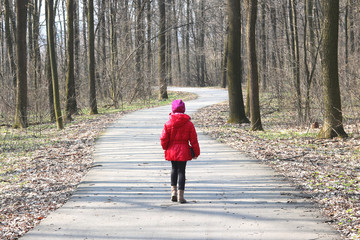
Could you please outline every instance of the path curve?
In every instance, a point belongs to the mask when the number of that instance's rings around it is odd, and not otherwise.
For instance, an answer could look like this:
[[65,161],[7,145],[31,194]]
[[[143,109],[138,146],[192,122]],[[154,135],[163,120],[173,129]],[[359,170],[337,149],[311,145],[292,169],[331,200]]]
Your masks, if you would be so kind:
[[[312,239],[333,240],[341,238],[319,215],[313,204],[297,197],[298,193],[288,182],[258,161],[250,158],[227,146],[209,138],[198,130],[198,134],[201,151],[201,157],[188,163],[185,196],[190,203],[182,204],[170,202],[170,165],[164,158],[159,139],[161,131],[170,111],[169,105],[135,112],[124,116],[110,126],[97,142],[95,152],[95,164],[99,165],[88,173],[70,200],[62,207],[43,220],[41,224],[22,238],[26,240],[89,239],[152,239],[161,240],[176,239],[196,240],[200,239],[243,240],[290,240],[301,240]],[[200,97],[196,100],[186,102],[187,113],[191,115],[199,108],[226,100],[227,92],[223,90],[190,88],[171,88],[169,89],[196,92]]]

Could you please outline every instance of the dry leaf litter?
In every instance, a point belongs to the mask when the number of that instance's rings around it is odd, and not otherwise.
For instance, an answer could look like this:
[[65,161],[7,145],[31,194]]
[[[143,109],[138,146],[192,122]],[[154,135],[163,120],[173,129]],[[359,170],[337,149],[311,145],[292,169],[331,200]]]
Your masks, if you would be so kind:
[[[78,185],[87,172],[93,167],[93,153],[96,140],[109,125],[124,114],[144,107],[144,102],[133,103],[131,110],[109,114],[102,114],[78,118],[70,124],[67,124],[65,129],[60,131],[48,124],[36,124],[32,130],[20,130],[8,128],[0,129],[0,240],[6,240],[18,239],[35,226],[52,212],[62,206],[69,198],[76,189]],[[182,97],[185,101],[195,99],[197,94],[169,91],[169,99]],[[152,100],[145,107],[150,107],[166,104],[162,101]],[[152,99],[157,99],[157,94],[154,90]]]
[[[0,172],[0,233],[1,239],[17,239],[31,229],[51,212],[62,206],[76,189],[77,186],[83,177],[93,165],[93,157],[92,155],[96,138],[102,133],[107,126],[122,114],[118,113],[85,120],[67,127],[66,130],[59,131],[55,129],[42,130],[41,136],[52,136],[52,140],[44,137],[49,144],[42,144],[42,147],[31,146],[28,154],[24,156],[17,156],[16,152],[8,154],[5,159],[1,159]],[[2,136],[2,141],[0,147],[0,152],[11,152],[11,146],[6,146],[6,136]]]
[[[304,134],[299,136],[298,133],[311,133],[319,130],[309,129],[295,129],[279,125],[265,126],[265,133],[248,132],[249,125],[236,125],[226,123],[228,114],[228,105],[224,103],[205,108],[193,116],[194,121],[204,132],[236,149],[260,159],[284,175],[308,196],[318,203],[331,224],[342,233],[344,239],[360,239],[360,162],[360,139],[358,134],[347,139],[317,140]],[[86,120],[70,126],[67,131],[59,131],[55,129],[44,130],[42,135],[52,131],[53,139],[48,139],[49,143],[47,147],[34,148],[29,155],[19,157],[15,154],[10,154],[1,162],[0,171],[0,233],[1,239],[17,239],[31,229],[50,213],[64,204],[75,190],[84,175],[92,168],[94,144],[96,139],[110,123],[119,117],[123,113],[117,113],[98,118]],[[356,125],[348,125],[346,131],[357,133],[360,126]],[[271,127],[272,131],[278,127],[276,136],[267,136],[266,127]],[[6,136],[2,136],[0,152],[4,152],[6,148]]]
[[286,122],[275,124],[271,117],[263,113],[263,121],[269,124],[263,124],[265,131],[257,132],[249,132],[249,124],[227,124],[229,108],[228,103],[222,103],[202,109],[193,116],[193,120],[204,132],[240,151],[261,160],[289,179],[298,188],[303,192],[302,196],[311,198],[318,203],[327,220],[326,222],[333,225],[342,235],[344,239],[360,239],[360,149],[359,124],[346,124],[346,133],[352,133],[348,139],[316,139],[316,134],[320,129],[290,127]]

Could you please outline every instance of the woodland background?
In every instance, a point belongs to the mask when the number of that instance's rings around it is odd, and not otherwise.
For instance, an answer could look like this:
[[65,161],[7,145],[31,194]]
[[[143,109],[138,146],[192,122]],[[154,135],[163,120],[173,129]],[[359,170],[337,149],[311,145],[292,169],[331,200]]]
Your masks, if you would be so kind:
[[[193,86],[226,86],[226,44],[228,27],[226,1],[198,0],[189,0],[185,1],[165,0],[166,23],[164,30],[160,31],[159,6],[158,1],[136,0],[111,1],[97,0],[92,3],[94,58],[92,67],[94,76],[96,97],[101,107],[105,106],[119,108],[123,102],[130,102],[136,99],[146,100],[151,94],[153,86],[158,85],[159,73],[159,36],[164,32],[166,39],[166,85]],[[322,57],[320,52],[323,11],[320,0],[292,1],[271,1],[263,0],[258,2],[258,17],[256,23],[256,37],[259,75],[260,93],[268,97],[261,101],[260,106],[271,104],[276,111],[295,110],[299,112],[293,123],[300,124],[308,124],[321,121],[323,113],[323,93],[320,62]],[[26,20],[27,32],[19,37],[26,41],[26,52],[22,53],[27,62],[27,102],[29,123],[36,123],[55,119],[52,100],[51,64],[49,54],[45,11],[49,3],[53,8],[51,15],[54,37],[54,49],[59,90],[60,108],[67,110],[67,77],[69,55],[68,50],[69,32],[73,34],[74,93],[70,98],[77,100],[71,112],[88,111],[90,90],[89,83],[89,49],[92,45],[89,39],[89,1],[73,1],[72,20],[69,25],[66,0],[49,1],[33,0],[28,2]],[[343,108],[353,112],[352,116],[344,116],[346,121],[358,121],[359,88],[359,73],[358,62],[360,49],[359,14],[359,0],[340,0],[339,48],[339,75]],[[1,125],[12,125],[16,107],[16,33],[17,19],[15,1],[3,0],[0,4],[1,9],[0,42],[0,71],[1,77],[0,99]],[[242,27],[242,80],[246,85],[246,9],[243,5],[241,9]],[[294,61],[299,62],[299,73],[294,72]],[[298,47],[298,53],[294,52]]]

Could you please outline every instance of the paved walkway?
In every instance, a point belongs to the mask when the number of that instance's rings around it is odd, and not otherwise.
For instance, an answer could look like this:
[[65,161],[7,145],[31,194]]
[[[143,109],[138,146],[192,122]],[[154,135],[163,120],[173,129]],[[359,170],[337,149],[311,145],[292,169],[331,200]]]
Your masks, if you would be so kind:
[[[27,240],[36,239],[52,240],[61,239],[154,239],[159,240],[176,239],[187,240],[210,239],[232,240],[236,239],[247,240],[261,239],[266,240],[300,240],[321,239],[325,240],[340,239],[339,235],[319,217],[316,209],[311,203],[297,197],[298,192],[285,181],[270,169],[259,162],[211,139],[198,131],[201,153],[201,157],[188,163],[185,196],[190,203],[185,204],[171,203],[170,198],[170,164],[164,160],[159,138],[164,123],[168,118],[170,106],[128,113],[107,129],[103,136],[98,140],[95,153],[96,164],[100,165],[90,171],[69,201],[61,208],[42,221],[40,225],[22,238]],[[212,89],[186,89],[200,94],[198,100],[186,102],[187,113],[191,114],[201,107],[223,101],[227,99],[227,91]]]

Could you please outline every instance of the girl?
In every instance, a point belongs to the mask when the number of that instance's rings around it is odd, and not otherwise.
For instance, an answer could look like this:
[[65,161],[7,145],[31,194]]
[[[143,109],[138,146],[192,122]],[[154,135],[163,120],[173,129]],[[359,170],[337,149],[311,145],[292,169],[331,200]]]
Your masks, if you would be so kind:
[[[171,181],[171,201],[176,202],[185,203],[184,195],[185,183],[185,173],[186,163],[193,158],[196,159],[200,154],[200,150],[196,131],[190,117],[186,114],[184,114],[185,110],[185,103],[181,99],[172,101],[172,113],[169,114],[170,116],[168,121],[166,122],[160,138],[162,147],[165,151],[165,159],[172,162]],[[190,149],[190,145],[193,151],[193,157]],[[179,190],[177,195],[177,185]]]

